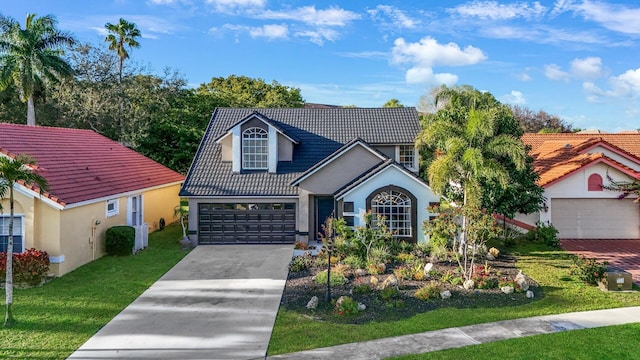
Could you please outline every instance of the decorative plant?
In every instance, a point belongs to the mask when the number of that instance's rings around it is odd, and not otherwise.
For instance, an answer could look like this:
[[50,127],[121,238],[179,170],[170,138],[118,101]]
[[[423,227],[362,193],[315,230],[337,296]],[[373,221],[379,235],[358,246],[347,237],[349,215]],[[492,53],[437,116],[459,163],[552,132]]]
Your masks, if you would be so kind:
[[338,316],[350,316],[357,315],[358,311],[358,303],[352,298],[347,296],[343,296],[336,301],[334,313]]
[[584,256],[581,256],[574,258],[572,266],[570,272],[573,275],[577,275],[580,280],[585,282],[591,285],[597,285],[598,281],[603,278],[607,268],[608,262],[599,262],[594,258],[587,258]]
[[181,204],[174,208],[174,217],[180,219],[180,222],[182,227],[183,235],[182,242],[189,242],[189,239],[187,235],[187,228],[185,222],[188,218],[189,212],[189,208],[188,206],[184,206]]
[[431,281],[430,283],[417,290],[414,296],[417,299],[425,301],[430,300],[439,299],[440,295],[441,289],[439,285],[436,281]]

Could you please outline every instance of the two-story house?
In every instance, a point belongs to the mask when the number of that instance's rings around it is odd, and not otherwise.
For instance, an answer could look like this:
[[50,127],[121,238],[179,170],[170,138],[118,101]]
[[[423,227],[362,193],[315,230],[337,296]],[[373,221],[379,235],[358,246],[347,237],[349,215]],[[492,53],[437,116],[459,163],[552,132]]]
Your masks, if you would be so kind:
[[189,199],[190,212],[189,231],[191,239],[198,244],[275,243],[316,240],[326,218],[332,215],[344,218],[351,227],[364,226],[363,214],[368,211],[383,215],[395,239],[416,242],[426,241],[421,224],[430,217],[426,207],[440,200],[417,174],[419,158],[414,141],[420,130],[418,112],[413,108],[307,108],[259,109],[218,108],[214,112],[181,191],[180,195]]

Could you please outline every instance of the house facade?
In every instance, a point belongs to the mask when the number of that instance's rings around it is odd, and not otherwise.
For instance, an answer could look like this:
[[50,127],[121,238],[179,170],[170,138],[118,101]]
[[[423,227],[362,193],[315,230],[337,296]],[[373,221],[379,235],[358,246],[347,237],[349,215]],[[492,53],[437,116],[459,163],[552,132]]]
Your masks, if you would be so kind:
[[620,198],[621,193],[605,189],[614,182],[631,182],[640,180],[640,133],[625,133],[623,134],[525,134],[521,140],[532,148],[530,153],[534,158],[535,171],[540,175],[539,183],[544,189],[545,202],[541,211],[527,216],[518,215],[515,220],[526,226],[535,226],[538,221],[553,224],[559,231],[559,237],[565,239],[640,239],[640,208],[633,195],[625,198]]
[[[47,179],[50,188],[40,195],[40,189],[20,184],[14,185],[14,252],[21,252],[30,247],[47,251],[50,256],[51,270],[55,275],[60,276],[105,254],[105,231],[112,226],[123,225],[133,226],[144,235],[159,228],[160,218],[164,218],[167,223],[172,222],[174,209],[179,203],[178,192],[185,177],[129,149],[92,131],[0,123],[0,156],[13,157],[19,154],[27,154],[35,159],[38,172]],[[0,251],[6,251],[9,215],[9,199],[1,199],[4,212],[0,213]]]
[[421,224],[430,217],[426,207],[440,200],[418,176],[418,154],[414,142],[420,128],[418,114],[414,108],[322,108],[256,109],[218,108],[214,112],[181,191],[180,195],[189,199],[190,212],[189,231],[192,241],[198,244],[279,243],[307,242],[317,240],[327,217],[344,217],[348,225],[355,227],[364,225],[364,215],[368,210],[384,216],[395,239],[416,242],[426,241]]

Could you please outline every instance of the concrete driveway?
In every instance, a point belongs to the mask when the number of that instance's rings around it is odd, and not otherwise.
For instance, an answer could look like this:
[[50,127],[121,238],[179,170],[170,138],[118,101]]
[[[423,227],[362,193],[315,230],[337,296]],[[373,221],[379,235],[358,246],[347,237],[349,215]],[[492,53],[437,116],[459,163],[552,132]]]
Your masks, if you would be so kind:
[[292,255],[293,245],[212,245],[197,247],[180,262],[69,357],[71,359],[264,359],[287,276],[287,267]]

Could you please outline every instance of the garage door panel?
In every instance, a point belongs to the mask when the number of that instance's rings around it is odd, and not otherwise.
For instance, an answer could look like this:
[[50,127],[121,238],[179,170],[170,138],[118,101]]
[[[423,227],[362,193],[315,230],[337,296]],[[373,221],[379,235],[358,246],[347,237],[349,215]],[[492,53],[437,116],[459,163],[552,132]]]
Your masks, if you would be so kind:
[[227,244],[232,243],[236,244],[267,243],[293,243],[295,239],[295,203],[261,203],[239,204],[199,204],[199,234],[198,238],[200,244]]
[[629,199],[552,199],[552,223],[559,231],[559,237],[564,238],[589,239],[640,239],[640,208]]

